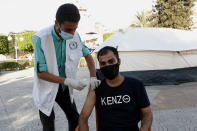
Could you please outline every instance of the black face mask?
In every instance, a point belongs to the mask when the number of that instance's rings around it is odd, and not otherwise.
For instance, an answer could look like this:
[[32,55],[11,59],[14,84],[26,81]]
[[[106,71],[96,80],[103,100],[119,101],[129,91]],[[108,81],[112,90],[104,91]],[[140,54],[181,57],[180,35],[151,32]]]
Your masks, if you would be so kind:
[[116,64],[103,67],[100,68],[100,69],[102,73],[105,77],[106,78],[110,80],[113,80],[116,76],[117,78],[117,76],[119,73],[119,64],[118,63]]

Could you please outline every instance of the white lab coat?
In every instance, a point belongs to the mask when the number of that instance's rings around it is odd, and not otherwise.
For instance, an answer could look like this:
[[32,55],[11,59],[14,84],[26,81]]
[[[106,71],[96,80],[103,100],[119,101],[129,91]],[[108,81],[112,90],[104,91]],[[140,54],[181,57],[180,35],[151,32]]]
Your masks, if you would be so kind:
[[[52,111],[57,93],[58,92],[59,84],[46,81],[38,78],[36,72],[34,72],[34,82],[33,93],[33,97],[35,104],[38,108],[41,111],[49,117]],[[52,34],[52,30],[55,26],[50,26],[40,31],[35,34],[36,36],[40,37],[41,41],[41,47],[43,50],[45,57],[47,68],[47,72],[48,72],[54,75],[59,76],[58,68],[57,64],[56,55]],[[75,79],[76,77],[77,69],[79,61],[82,56],[82,45],[80,41],[80,39],[77,33],[77,31],[74,35],[73,39],[67,40],[66,43],[66,58],[65,69],[67,78],[71,78]],[[72,103],[73,101],[73,91],[72,87],[69,87],[69,91],[71,100]]]

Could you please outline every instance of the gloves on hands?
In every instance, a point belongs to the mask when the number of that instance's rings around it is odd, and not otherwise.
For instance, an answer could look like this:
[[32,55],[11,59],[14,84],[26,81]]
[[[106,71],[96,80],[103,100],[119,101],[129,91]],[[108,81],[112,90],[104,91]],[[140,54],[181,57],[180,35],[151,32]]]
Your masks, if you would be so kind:
[[93,90],[96,89],[100,84],[102,82],[95,77],[91,77],[90,80],[90,84],[89,88]]
[[73,79],[69,78],[66,78],[64,82],[64,86],[65,85],[72,87],[72,88],[77,90],[80,91],[86,87],[87,85],[87,84],[78,80]]
[[[77,90],[80,91],[86,87],[87,85],[87,84],[78,80],[73,79],[69,78],[66,78],[64,82],[64,86],[65,85],[72,87],[72,88]],[[96,89],[100,84],[102,82],[95,77],[91,77],[90,79],[89,88],[93,90]]]

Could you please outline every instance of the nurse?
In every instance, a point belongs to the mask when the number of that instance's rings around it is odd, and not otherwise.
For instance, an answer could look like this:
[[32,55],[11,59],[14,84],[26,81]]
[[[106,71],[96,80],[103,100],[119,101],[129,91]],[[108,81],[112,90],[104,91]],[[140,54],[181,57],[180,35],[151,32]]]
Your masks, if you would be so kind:
[[[35,68],[34,80],[33,97],[35,104],[39,110],[39,114],[41,122],[43,127],[43,131],[55,131],[54,119],[55,121],[55,114],[53,108],[55,101],[59,105],[64,112],[68,120],[69,131],[74,131],[78,124],[78,120],[79,116],[74,100],[73,95],[73,89],[81,90],[87,86],[94,90],[100,83],[100,81],[96,79],[96,75],[94,62],[92,57],[89,51],[81,40],[79,35],[76,29],[77,29],[80,18],[79,10],[75,5],[67,3],[60,6],[57,11],[56,16],[55,24],[49,27],[44,28],[31,37],[34,44],[35,62],[34,70]],[[88,85],[83,82],[76,79],[77,68],[79,61],[82,56],[84,56],[86,60],[90,74],[90,81]]]

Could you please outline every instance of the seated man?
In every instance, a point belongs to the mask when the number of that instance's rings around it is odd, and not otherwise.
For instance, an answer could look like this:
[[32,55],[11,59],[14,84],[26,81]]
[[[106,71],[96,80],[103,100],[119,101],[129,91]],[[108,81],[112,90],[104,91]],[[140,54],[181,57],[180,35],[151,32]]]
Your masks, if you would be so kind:
[[[112,47],[107,46],[101,49],[98,53],[97,58],[99,62],[101,71],[105,78],[100,85],[95,91],[90,89],[83,108],[79,118],[79,131],[88,131],[88,119],[95,105],[96,106],[98,119],[98,131],[150,131],[153,117],[150,107],[150,103],[145,89],[142,82],[136,79],[130,77],[126,77],[122,76],[119,72],[120,58],[117,49]],[[141,120],[141,126],[139,130],[138,124]]]

